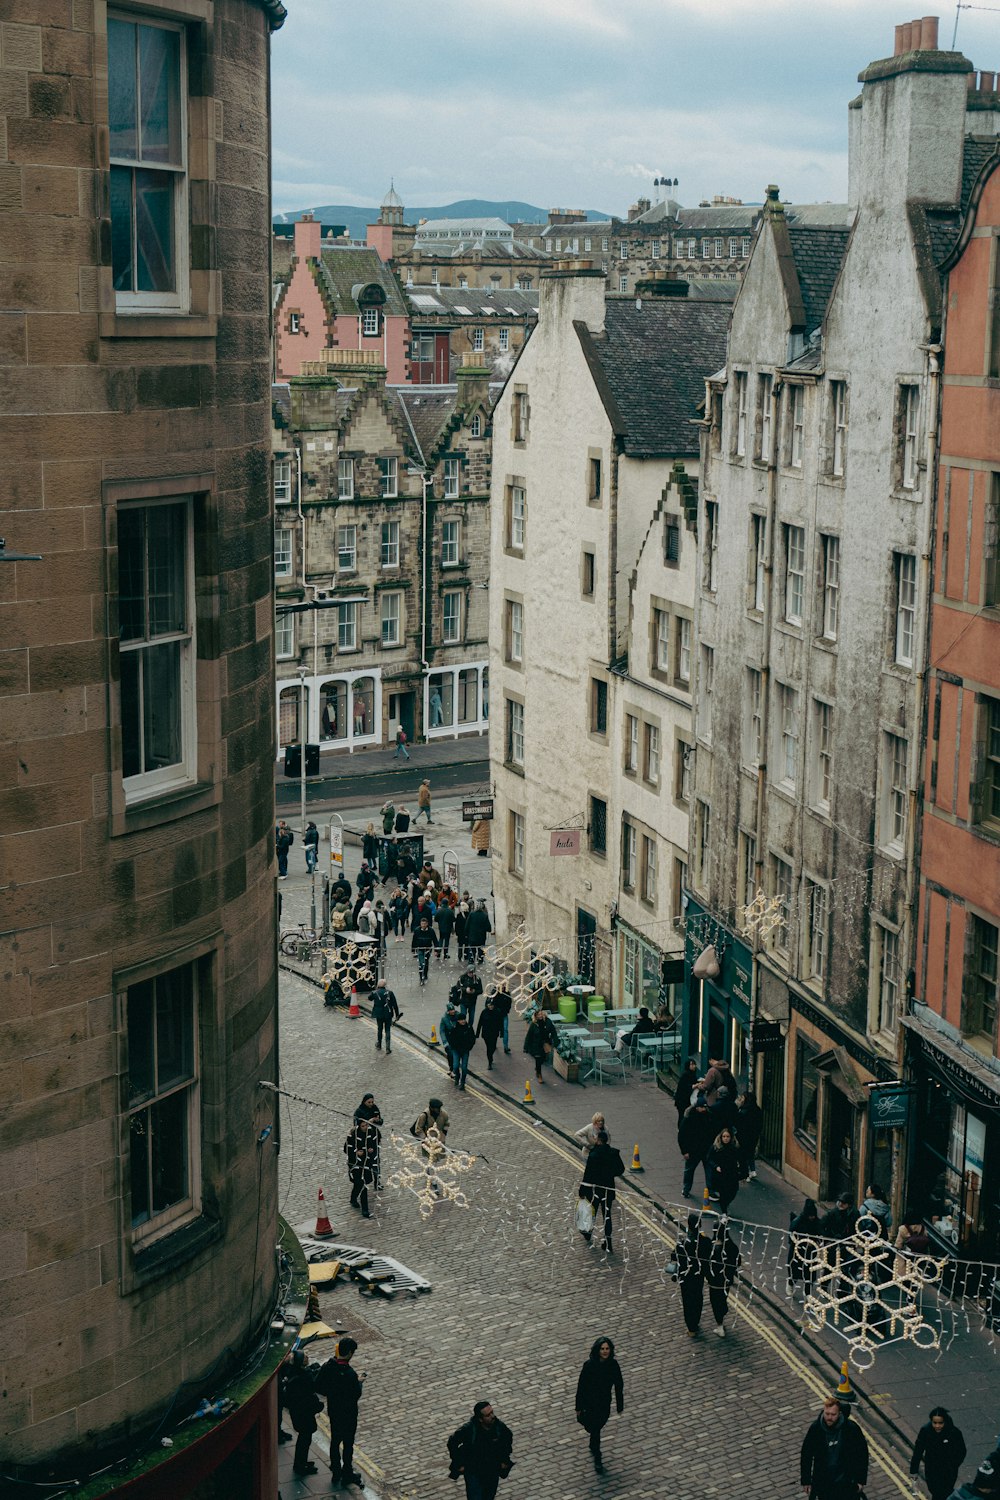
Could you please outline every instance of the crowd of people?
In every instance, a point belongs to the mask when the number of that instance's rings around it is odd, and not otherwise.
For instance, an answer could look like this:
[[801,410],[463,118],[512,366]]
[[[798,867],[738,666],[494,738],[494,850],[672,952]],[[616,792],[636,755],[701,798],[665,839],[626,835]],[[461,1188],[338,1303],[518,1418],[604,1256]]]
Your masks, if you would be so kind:
[[756,1180],[756,1154],[764,1116],[751,1088],[740,1089],[726,1059],[710,1059],[709,1071],[700,1076],[697,1058],[689,1058],[683,1067],[674,1095],[677,1118],[677,1141],[684,1163],[682,1179],[682,1197],[691,1198],[697,1169],[702,1166],[709,1201],[719,1204],[720,1213],[727,1212],[743,1182]]

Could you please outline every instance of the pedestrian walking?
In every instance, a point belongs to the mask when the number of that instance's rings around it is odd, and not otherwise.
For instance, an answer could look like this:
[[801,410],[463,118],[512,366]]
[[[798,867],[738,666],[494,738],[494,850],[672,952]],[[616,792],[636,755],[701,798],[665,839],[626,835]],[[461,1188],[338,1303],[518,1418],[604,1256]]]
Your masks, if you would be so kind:
[[930,1500],[947,1500],[956,1487],[959,1470],[967,1455],[966,1445],[962,1434],[945,1408],[938,1406],[931,1411],[928,1422],[920,1428],[912,1453],[909,1473],[916,1478],[923,1463],[925,1481],[930,1492]]
[[398,886],[391,895],[388,908],[392,929],[398,943],[403,941],[409,916],[409,904],[404,892]]
[[303,837],[303,846],[307,873],[312,873],[316,870],[318,859],[319,831],[314,821],[308,821]]
[[709,1170],[707,1160],[714,1138],[713,1122],[707,1105],[700,1100],[685,1111],[678,1130],[678,1143],[684,1159],[682,1194],[685,1198],[690,1197],[695,1173],[699,1164],[705,1165],[706,1185],[709,1185]]
[[[613,1250],[613,1221],[612,1210],[616,1197],[615,1184],[616,1178],[624,1174],[625,1168],[620,1153],[612,1147],[606,1130],[599,1130],[597,1137],[597,1144],[589,1151],[579,1195],[589,1200],[593,1205],[595,1225],[599,1217],[603,1220],[604,1250],[610,1254]],[[588,1244],[592,1244],[592,1230],[580,1230]]]
[[527,1029],[522,1049],[533,1059],[536,1081],[545,1082],[542,1076],[542,1065],[552,1053],[557,1041],[556,1033],[551,1021],[544,1010],[539,1009],[534,1013]]
[[475,1035],[483,1040],[486,1050],[489,1070],[493,1070],[493,1060],[502,1030],[502,1018],[496,1009],[492,998],[488,998],[475,1030]]
[[763,1114],[752,1089],[747,1088],[737,1101],[736,1124],[735,1128],[740,1160],[740,1180],[757,1180],[756,1159],[757,1148],[763,1124]]
[[697,1080],[699,1071],[698,1060],[693,1057],[689,1057],[684,1065],[674,1092],[674,1102],[678,1117],[678,1130],[685,1111],[692,1105],[694,1088]]
[[316,1377],[316,1389],[326,1400],[330,1431],[331,1484],[346,1487],[363,1485],[362,1476],[355,1472],[353,1465],[354,1444],[357,1430],[359,1403],[363,1393],[364,1375],[359,1376],[350,1365],[358,1346],[354,1339],[347,1337],[339,1340],[335,1357],[322,1365]]
[[455,925],[454,929],[457,948],[457,957],[460,962],[466,961],[468,956],[466,945],[466,931],[470,908],[469,903],[463,898],[455,907]]
[[599,1133],[606,1130],[606,1122],[604,1114],[598,1111],[594,1113],[588,1123],[575,1132],[575,1138],[580,1142],[583,1149],[588,1151],[598,1144]]
[[367,858],[363,857],[356,882],[357,894],[363,894],[367,900],[373,898],[376,881],[376,875],[374,865],[369,863]]
[[502,1018],[502,1037],[505,1054],[509,1056],[511,1051],[509,1043],[509,1018],[512,1007],[512,999],[505,982],[501,981],[493,997],[494,1007]]
[[618,1414],[622,1414],[624,1409],[624,1392],[622,1372],[614,1353],[614,1343],[610,1338],[602,1337],[595,1341],[579,1375],[575,1399],[576,1419],[589,1434],[589,1445],[596,1473],[604,1473],[600,1434],[609,1419],[613,1393]]
[[876,1220],[881,1237],[888,1239],[892,1221],[892,1214],[884,1192],[878,1184],[872,1183],[866,1187],[865,1196],[860,1205],[858,1211],[859,1215],[868,1215]]
[[378,851],[378,837],[373,822],[369,820],[362,841],[362,858],[374,868],[377,861]]
[[788,1254],[788,1277],[791,1284],[802,1281],[807,1290],[811,1284],[812,1276],[810,1264],[801,1260],[796,1254],[797,1236],[819,1236],[822,1231],[816,1202],[810,1197],[805,1197],[801,1211],[790,1214]]
[[425,778],[421,783],[418,790],[418,810],[414,820],[414,828],[419,821],[421,815],[425,816],[427,824],[433,824],[431,813],[432,800],[429,780]]
[[369,1189],[377,1186],[378,1174],[378,1131],[369,1121],[355,1121],[342,1147],[347,1157],[347,1168],[351,1187],[350,1206],[359,1208],[364,1218],[370,1218]]
[[709,1059],[710,1066],[704,1081],[706,1100],[710,1107],[715,1102],[716,1096],[720,1088],[726,1088],[731,1099],[735,1101],[738,1091],[737,1084],[728,1062],[724,1059]]
[[722,1086],[716,1091],[714,1100],[708,1100],[709,1111],[713,1122],[713,1130],[716,1135],[725,1127],[735,1132],[737,1115],[736,1096],[732,1095],[727,1087]]
[[384,965],[388,937],[391,925],[391,919],[388,911],[383,901],[379,898],[376,902],[370,916],[370,933],[377,938],[380,967]]
[[450,946],[455,924],[455,913],[453,908],[446,899],[442,899],[437,908],[436,915],[436,920],[440,942],[439,947],[439,956],[444,960],[448,960],[450,955]]
[[292,1355],[291,1371],[284,1384],[283,1401],[297,1436],[293,1458],[293,1472],[301,1477],[318,1473],[317,1467],[310,1459],[311,1439],[317,1428],[316,1416],[322,1409],[323,1404],[317,1393],[313,1372],[303,1350],[295,1350]]
[[859,1426],[850,1419],[849,1411],[841,1406],[835,1395],[830,1395],[824,1401],[821,1413],[808,1427],[802,1446],[800,1458],[800,1484],[811,1500],[854,1500],[867,1482],[869,1459],[868,1444]]
[[401,725],[397,730],[395,738],[395,746],[393,758],[400,758],[400,756],[406,760],[410,759],[409,752],[407,746],[407,736],[405,731]]
[[435,1129],[443,1142],[446,1137],[449,1126],[449,1117],[440,1099],[432,1097],[429,1101],[427,1108],[417,1116],[411,1127],[411,1134],[420,1139],[425,1139],[429,1130]]
[[857,1210],[853,1207],[851,1199],[845,1192],[836,1197],[834,1206],[821,1219],[821,1235],[829,1239],[842,1240],[847,1238],[853,1233],[857,1218]]
[[698,1336],[704,1305],[704,1293],[707,1286],[717,1336],[724,1338],[726,1334],[724,1321],[729,1309],[728,1292],[736,1273],[740,1258],[738,1250],[726,1231],[725,1223],[720,1222],[714,1238],[706,1234],[703,1216],[697,1213],[689,1213],[686,1234],[678,1242],[675,1253],[676,1279],[680,1287],[684,1321],[689,1338]]
[[439,1024],[439,1035],[445,1054],[449,1073],[454,1076],[455,1070],[455,1060],[451,1045],[451,1041],[459,1012],[457,1005],[449,999],[446,1009]]
[[483,991],[482,982],[475,970],[474,966],[470,963],[458,981],[458,1003],[468,1017],[470,1025],[474,1025],[478,1000]]
[[726,1214],[740,1187],[740,1158],[736,1139],[732,1130],[725,1126],[714,1139],[706,1167],[710,1198],[719,1204],[720,1213]]
[[469,1055],[476,1042],[476,1036],[465,1012],[458,1010],[451,1036],[451,1048],[455,1063],[454,1081],[461,1091],[465,1090],[469,1064]]
[[492,1404],[487,1401],[479,1401],[474,1406],[472,1418],[453,1433],[447,1443],[450,1462],[449,1477],[453,1479],[465,1478],[466,1500],[495,1500],[500,1478],[506,1478],[513,1466],[512,1451],[513,1436],[510,1429],[496,1417]]
[[278,866],[278,879],[287,879],[287,867],[289,850],[294,841],[294,835],[284,819],[278,821],[275,837],[275,847]]
[[465,931],[466,956],[469,963],[483,964],[486,943],[489,933],[493,930],[485,899],[480,898],[474,909],[470,911],[466,922]]
[[395,807],[391,799],[387,799],[380,810],[380,815],[382,819],[383,833],[386,837],[390,835],[394,832],[394,824],[396,812]]
[[411,941],[411,952],[417,956],[419,983],[421,987],[426,985],[431,956],[436,944],[435,936],[430,926],[430,919],[425,915],[420,921],[419,925],[413,933]]
[[381,1050],[384,1036],[386,1053],[391,1054],[391,1031],[393,1022],[399,1019],[401,1014],[395,993],[382,981],[372,993],[372,1014],[377,1026],[376,1050]]
[[397,835],[405,834],[409,831],[411,821],[409,811],[405,805],[401,805],[395,815],[395,831]]

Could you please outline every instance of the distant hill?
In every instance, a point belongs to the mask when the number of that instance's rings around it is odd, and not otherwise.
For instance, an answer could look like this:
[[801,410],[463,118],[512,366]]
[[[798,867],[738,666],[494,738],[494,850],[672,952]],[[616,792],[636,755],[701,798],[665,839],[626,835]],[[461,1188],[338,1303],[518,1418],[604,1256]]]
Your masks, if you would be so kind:
[[[443,218],[483,218],[498,217],[509,223],[518,222],[547,223],[548,211],[526,202],[512,201],[498,202],[489,200],[469,199],[442,205],[405,207],[405,223],[416,224],[420,219]],[[349,236],[355,239],[364,239],[367,224],[376,220],[379,206],[325,205],[275,215],[275,223],[291,223],[301,218],[303,212],[312,212],[321,224],[346,225]],[[587,209],[587,219],[594,220],[611,218],[609,214]]]

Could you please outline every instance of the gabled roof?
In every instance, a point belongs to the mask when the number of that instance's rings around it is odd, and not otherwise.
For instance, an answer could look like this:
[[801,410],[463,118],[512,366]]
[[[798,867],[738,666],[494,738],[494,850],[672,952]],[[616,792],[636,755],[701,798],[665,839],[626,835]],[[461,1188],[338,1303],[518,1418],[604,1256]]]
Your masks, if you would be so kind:
[[825,317],[831,294],[842,264],[850,233],[848,228],[818,228],[789,224],[788,233],[805,316],[804,332],[808,335],[821,325]]
[[291,407],[290,388],[288,383],[272,383],[272,417],[275,426],[286,429],[290,426],[291,418]]
[[422,462],[427,463],[439,434],[452,415],[457,404],[457,387],[450,386],[430,389],[395,387],[390,388],[387,394],[396,401],[403,419],[413,436],[414,442]]
[[357,289],[373,283],[381,287],[386,297],[384,312],[389,315],[407,316],[407,308],[394,274],[374,249],[353,247],[329,247],[324,245],[317,266],[319,278],[332,312],[356,316],[359,310],[356,298]]
[[416,287],[405,288],[405,295],[416,321],[422,315],[452,315],[460,319],[490,317],[500,320],[511,317],[538,317],[539,292],[500,288],[495,291],[484,288]]
[[638,458],[698,455],[697,409],[704,396],[704,379],[724,362],[731,303],[678,298],[607,301],[604,332],[593,334],[581,321],[573,324],[615,433],[623,439],[625,454]]
[[943,279],[963,250],[973,225],[983,185],[1000,159],[1000,138],[969,135],[964,140],[959,204],[910,203],[907,207],[918,273],[929,317],[935,329],[941,328]]

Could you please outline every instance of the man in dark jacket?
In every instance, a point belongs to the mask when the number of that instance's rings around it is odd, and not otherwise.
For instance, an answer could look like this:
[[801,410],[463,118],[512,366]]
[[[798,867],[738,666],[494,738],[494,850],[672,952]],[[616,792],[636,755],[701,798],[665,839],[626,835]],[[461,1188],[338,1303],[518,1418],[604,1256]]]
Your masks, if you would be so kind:
[[482,964],[484,960],[484,952],[487,938],[492,928],[485,900],[480,899],[474,910],[469,911],[464,934],[467,958],[470,963]]
[[493,998],[494,1007],[501,1017],[502,1023],[502,1031],[504,1050],[506,1054],[510,1056],[509,1035],[509,1018],[512,1007],[512,999],[505,982],[501,982]]
[[413,932],[411,943],[411,950],[418,960],[419,983],[423,987],[427,981],[431,955],[436,944],[435,936],[430,926],[430,920],[426,916],[421,919],[419,927]]
[[[711,1114],[706,1104],[700,1101],[699,1095],[699,1102],[689,1107],[682,1116],[678,1131],[678,1143],[684,1159],[682,1192],[684,1197],[690,1197],[695,1173],[699,1163],[705,1164],[717,1132]],[[706,1185],[708,1179],[706,1166]]]
[[483,1039],[486,1050],[489,1070],[493,1070],[493,1060],[502,1028],[502,1018],[495,1008],[494,1002],[491,997],[486,1003],[476,1028],[476,1036]]
[[394,1020],[398,1020],[401,1014],[395,993],[382,981],[372,993],[372,1015],[377,1024],[377,1036],[376,1049],[381,1050],[384,1033],[386,1054],[391,1054],[391,1029]]
[[436,919],[440,940],[439,957],[447,960],[450,955],[450,945],[455,923],[454,910],[448,901],[442,899],[437,908]]
[[318,859],[319,831],[314,821],[309,821],[303,836],[303,842],[307,873],[311,873],[315,871]]
[[467,1500],[495,1500],[500,1478],[508,1475],[512,1466],[512,1434],[510,1429],[496,1417],[490,1401],[476,1402],[471,1420],[456,1430],[447,1441],[450,1463],[449,1478],[464,1477]]
[[[605,1129],[597,1132],[597,1143],[589,1152],[582,1183],[583,1195],[593,1201],[596,1219],[603,1215],[604,1237],[604,1248],[609,1253],[613,1252],[612,1233],[613,1228],[612,1209],[616,1197],[615,1179],[624,1174],[625,1168],[620,1153],[610,1145],[609,1135]],[[593,1231],[582,1231],[589,1245]]]
[[275,845],[278,867],[279,879],[285,879],[287,875],[287,864],[289,851],[294,839],[294,835],[284,819],[280,819],[276,828],[275,839]]
[[736,1100],[725,1086],[721,1086],[716,1093],[715,1100],[709,1104],[709,1113],[713,1122],[713,1131],[716,1136],[726,1127],[735,1133],[737,1114]]
[[282,1382],[282,1399],[297,1435],[293,1461],[293,1472],[300,1477],[318,1473],[317,1467],[309,1459],[311,1440],[316,1430],[316,1414],[323,1409],[314,1380],[314,1371],[309,1367],[303,1351],[297,1350],[292,1353],[289,1372]]
[[482,982],[475,970],[474,966],[470,963],[458,982],[458,1003],[466,1014],[471,1025],[475,1026],[477,1002],[483,991]]
[[911,1455],[910,1474],[916,1478],[923,1463],[926,1482],[930,1493],[930,1500],[948,1500],[956,1486],[959,1470],[966,1457],[967,1451],[962,1433],[955,1425],[948,1411],[942,1407],[936,1407],[931,1411],[929,1421],[921,1427]]
[[450,1046],[455,1062],[454,1080],[461,1091],[465,1089],[469,1063],[469,1055],[476,1042],[476,1035],[465,1013],[460,1010],[456,1016],[454,1026],[451,1033]]
[[330,888],[330,899],[331,907],[339,901],[344,900],[349,902],[352,894],[352,884],[342,873]]
[[528,1026],[522,1048],[533,1060],[537,1082],[543,1082],[542,1069],[546,1057],[550,1056],[557,1043],[556,1031],[546,1012],[540,1009],[534,1013]]
[[846,1193],[837,1197],[834,1207],[822,1217],[819,1233],[825,1238],[841,1240],[851,1236],[857,1219],[857,1211],[853,1206],[851,1198]]
[[854,1500],[867,1481],[869,1460],[868,1444],[861,1430],[834,1396],[826,1397],[821,1413],[807,1430],[802,1446],[800,1460],[800,1485],[811,1500]]
[[358,1407],[363,1391],[363,1376],[359,1377],[351,1367],[350,1362],[357,1348],[357,1342],[350,1338],[343,1338],[338,1343],[336,1357],[321,1366],[316,1379],[316,1390],[326,1398],[330,1429],[330,1452],[332,1483],[342,1482],[345,1488],[351,1485],[362,1486],[363,1478],[353,1470],[353,1450],[358,1421]]

